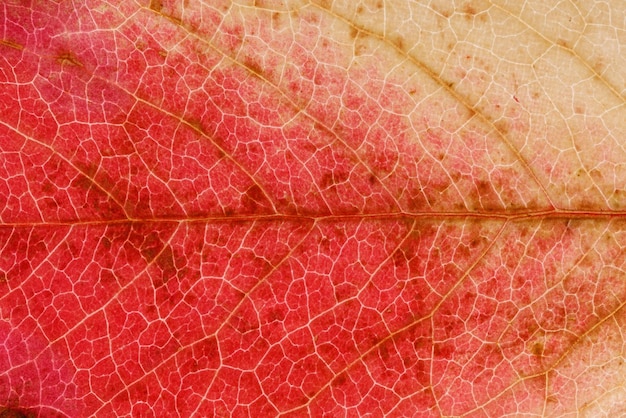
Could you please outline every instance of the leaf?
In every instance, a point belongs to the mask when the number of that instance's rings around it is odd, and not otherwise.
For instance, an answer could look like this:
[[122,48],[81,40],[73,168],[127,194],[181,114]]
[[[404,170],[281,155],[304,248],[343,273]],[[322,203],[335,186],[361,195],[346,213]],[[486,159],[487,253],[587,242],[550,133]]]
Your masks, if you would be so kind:
[[0,244],[0,416],[36,416],[617,416],[624,413],[624,304],[626,300],[626,148],[623,2],[516,1],[246,1],[34,2],[12,0],[0,9]]

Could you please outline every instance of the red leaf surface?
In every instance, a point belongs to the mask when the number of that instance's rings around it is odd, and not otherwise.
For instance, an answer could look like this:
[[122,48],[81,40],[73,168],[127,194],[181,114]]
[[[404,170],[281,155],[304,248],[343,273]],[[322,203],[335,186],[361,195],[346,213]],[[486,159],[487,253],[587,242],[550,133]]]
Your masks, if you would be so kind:
[[625,4],[619,1],[410,1],[406,0],[316,1],[43,1],[9,0],[0,5],[0,416],[76,417],[303,416],[620,416],[625,410],[626,196],[626,43]]

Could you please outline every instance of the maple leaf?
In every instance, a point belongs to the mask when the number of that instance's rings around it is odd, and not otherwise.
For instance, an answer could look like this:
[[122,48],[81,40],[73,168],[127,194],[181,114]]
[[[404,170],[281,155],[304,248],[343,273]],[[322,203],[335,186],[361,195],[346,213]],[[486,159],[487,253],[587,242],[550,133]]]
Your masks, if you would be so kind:
[[11,1],[0,7],[0,384],[0,416],[499,416],[616,416],[624,413],[624,304],[626,300],[626,191],[625,31],[623,2],[524,1],[277,1]]

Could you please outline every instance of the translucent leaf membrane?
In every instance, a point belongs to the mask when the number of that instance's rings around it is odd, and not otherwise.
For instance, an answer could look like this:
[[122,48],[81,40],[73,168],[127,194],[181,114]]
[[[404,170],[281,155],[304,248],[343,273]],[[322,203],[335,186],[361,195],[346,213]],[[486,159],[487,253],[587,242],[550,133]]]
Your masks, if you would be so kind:
[[81,416],[616,416],[623,412],[623,306],[626,302],[625,137],[623,26],[624,4],[588,2],[241,1],[8,2],[0,11],[0,225],[0,415]]

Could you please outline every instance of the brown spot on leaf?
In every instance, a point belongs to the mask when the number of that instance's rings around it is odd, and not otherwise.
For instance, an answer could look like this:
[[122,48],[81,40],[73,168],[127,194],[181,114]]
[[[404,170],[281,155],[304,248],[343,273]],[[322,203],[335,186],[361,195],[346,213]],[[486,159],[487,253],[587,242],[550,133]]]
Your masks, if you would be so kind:
[[101,241],[104,248],[104,249],[108,251],[111,248],[112,242],[109,238],[105,237],[103,237]]
[[164,244],[159,236],[158,232],[152,231],[142,236],[140,231],[136,231],[133,237],[130,239],[140,241],[141,248],[140,251],[142,256],[147,263],[151,263],[161,250],[163,248]]
[[68,51],[69,52],[63,52],[57,55],[57,60],[60,64],[65,65],[75,66],[79,67],[83,67],[83,65],[74,54]]
[[494,125],[498,131],[499,132],[503,135],[507,135],[509,133],[508,122],[505,121],[501,119],[495,122]]
[[569,48],[569,45],[567,41],[563,39],[560,38],[556,40],[556,44],[560,46],[565,48]]
[[164,285],[168,282],[171,277],[176,277],[177,270],[174,259],[173,252],[169,246],[163,250],[156,260],[156,265],[160,271],[158,275],[153,278],[153,284],[156,289]]
[[92,188],[93,184],[92,179],[91,181],[88,177],[81,175],[80,175],[72,182],[72,186],[81,189],[85,190],[89,190]]
[[593,181],[598,182],[602,180],[603,176],[600,170],[594,169],[592,169],[589,173],[593,180]]
[[200,133],[204,136],[208,135],[204,128],[204,127],[201,121],[197,119],[192,118],[188,119],[187,118],[187,123],[195,130]]
[[319,3],[318,3],[320,7],[326,9],[330,9],[331,7],[331,0],[319,0]]
[[414,213],[419,212],[426,211],[430,209],[432,203],[426,199],[421,191],[416,191],[407,198],[407,204],[409,212]]
[[334,386],[341,386],[346,382],[347,378],[346,372],[343,372],[333,379],[331,383],[333,387]]
[[384,361],[385,361],[389,360],[390,356],[389,350],[386,343],[385,345],[384,341],[381,345],[380,343],[379,350],[380,358]]
[[351,39],[355,39],[358,35],[359,31],[355,26],[350,26],[349,33],[349,35]]
[[24,46],[20,44],[12,41],[3,39],[4,40],[0,40],[0,45],[4,45],[11,48],[18,50],[23,50]]
[[491,187],[489,182],[483,180],[479,180],[476,185],[479,193],[479,195],[483,196],[491,192]]
[[451,16],[451,12],[447,10],[439,10],[435,9],[435,12],[439,13],[442,16],[447,19],[448,18]]
[[16,408],[4,407],[0,407],[0,418],[34,418],[38,415],[34,413],[34,412]]
[[463,12],[465,15],[466,20],[472,19],[476,13],[476,10],[470,4],[466,4],[464,8],[463,7]]
[[253,214],[258,212],[260,208],[262,208],[266,199],[262,189],[258,185],[254,184],[247,190],[242,197],[242,204],[244,205],[248,212]]
[[160,14],[163,7],[163,6],[162,2],[159,0],[151,0],[149,7],[152,10]]
[[531,348],[531,352],[534,356],[539,357],[543,357],[544,350],[544,346],[543,343],[540,342],[536,342],[532,344]]
[[433,346],[433,353],[435,358],[442,359],[451,359],[454,352],[454,347],[449,343],[435,343]]
[[247,60],[246,62],[246,66],[252,75],[259,77],[263,74],[263,71],[260,65],[255,61],[251,60]]
[[397,250],[392,254],[392,260],[396,268],[401,268],[405,266],[407,266],[407,258],[405,253],[403,249],[401,248]]
[[56,186],[52,183],[50,181],[44,180],[41,186],[41,189],[44,193],[49,194],[53,194],[56,189]]
[[400,36],[399,36],[392,38],[392,42],[398,49],[403,50],[405,49],[404,39]]

